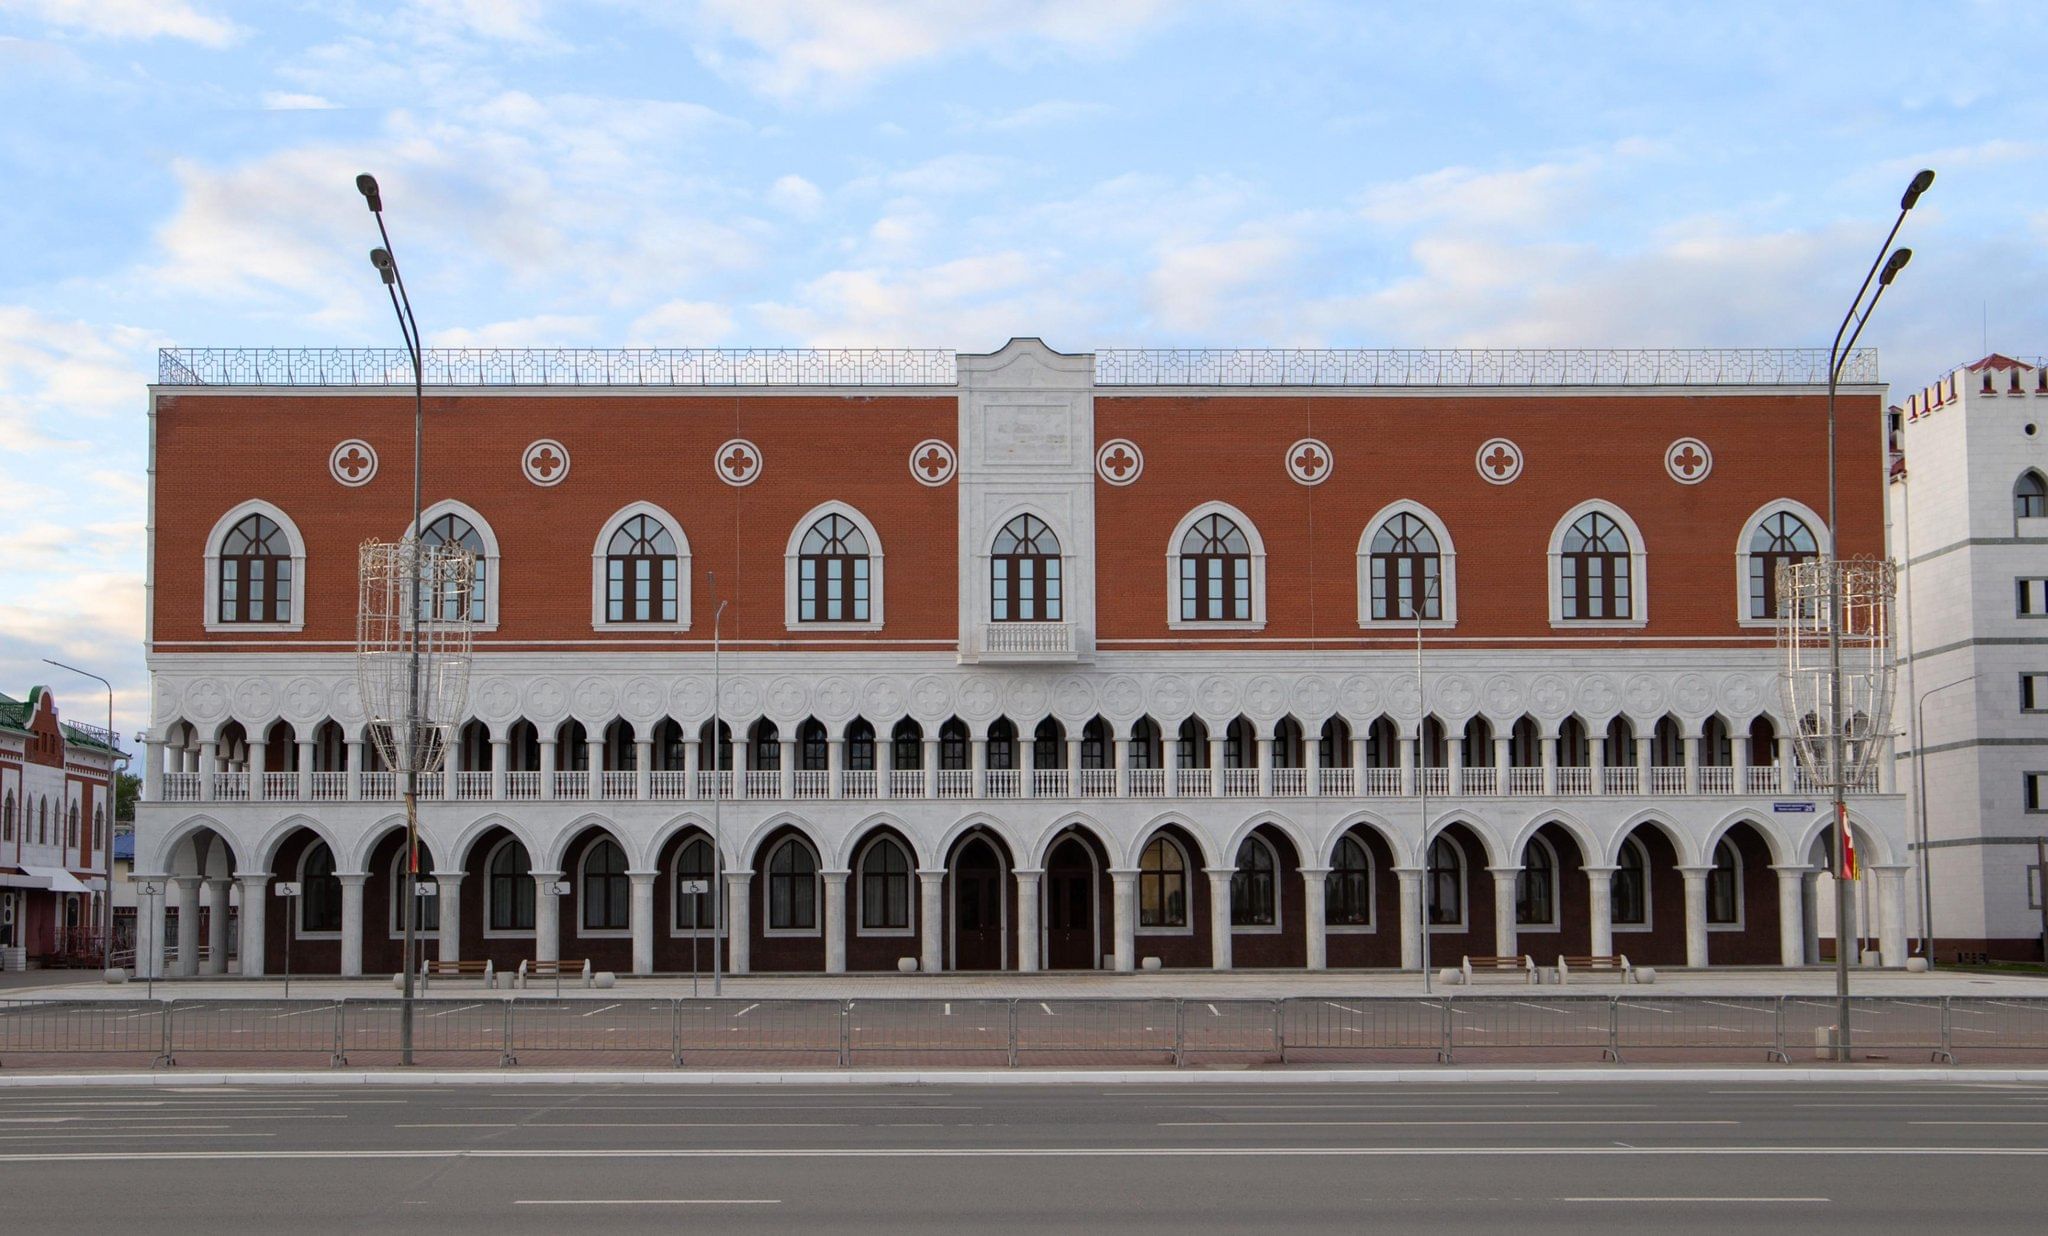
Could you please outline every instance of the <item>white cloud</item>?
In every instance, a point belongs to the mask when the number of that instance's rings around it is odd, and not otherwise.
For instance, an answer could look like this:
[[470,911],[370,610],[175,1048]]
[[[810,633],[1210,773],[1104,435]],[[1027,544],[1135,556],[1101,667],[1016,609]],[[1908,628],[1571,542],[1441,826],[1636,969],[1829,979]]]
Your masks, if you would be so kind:
[[1248,290],[1283,281],[1302,252],[1299,240],[1283,234],[1262,234],[1164,248],[1148,282],[1154,318],[1169,330],[1193,334],[1216,331],[1227,321],[1244,318]]
[[767,196],[769,203],[784,212],[799,218],[814,218],[824,205],[824,195],[815,184],[800,175],[788,174],[778,178],[769,189]]
[[1049,255],[1004,251],[963,257],[930,265],[841,269],[801,284],[792,302],[770,302],[754,306],[755,315],[784,338],[809,346],[891,346],[996,347],[1013,335],[1043,334],[1049,337],[1076,339],[1092,337],[1091,282],[1084,273],[1065,270]]
[[599,328],[598,320],[595,316],[542,314],[470,327],[456,327],[424,332],[429,347],[463,348],[540,348],[592,341]]
[[1097,52],[1117,48],[1163,19],[1171,7],[1166,0],[1121,0],[1107,5],[1094,0],[701,0],[698,17],[710,36],[696,47],[699,57],[710,67],[769,97],[784,100],[845,95],[902,66],[971,49],[1012,56],[1049,48],[1064,52]]
[[707,302],[675,300],[658,306],[640,315],[628,328],[626,345],[634,347],[696,347],[715,346],[727,341],[734,327],[733,315],[725,305]]
[[958,127],[963,130],[1008,133],[1036,130],[1080,123],[1112,114],[1112,109],[1105,104],[1072,100],[1046,100],[1020,108],[989,115],[963,114]]
[[215,48],[227,47],[241,37],[242,30],[230,21],[204,13],[183,0],[0,0],[0,12],[17,12],[37,19],[50,26],[102,38],[147,40],[164,37],[188,41]]
[[338,105],[323,97],[315,94],[272,91],[265,91],[261,97],[261,105],[266,110],[277,111],[334,110]]

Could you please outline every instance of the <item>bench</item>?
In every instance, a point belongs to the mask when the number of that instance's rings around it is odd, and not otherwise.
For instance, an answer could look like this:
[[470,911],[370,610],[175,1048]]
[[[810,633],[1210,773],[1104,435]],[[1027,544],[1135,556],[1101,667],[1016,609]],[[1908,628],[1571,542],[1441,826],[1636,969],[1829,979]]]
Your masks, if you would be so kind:
[[1555,972],[1556,982],[1560,985],[1568,984],[1572,975],[1576,973],[1583,977],[1602,974],[1614,974],[1624,985],[1636,980],[1633,968],[1625,955],[1598,955],[1566,956],[1560,955]]
[[1538,972],[1531,956],[1478,956],[1466,955],[1461,960],[1462,985],[1471,986],[1479,974],[1504,974],[1525,976],[1525,981],[1532,985],[1539,982]]
[[486,988],[496,989],[496,976],[494,964],[488,960],[447,960],[422,959],[420,975],[420,990],[424,991],[432,978],[481,978]]
[[592,963],[586,959],[581,961],[558,960],[554,961],[521,960],[514,982],[516,988],[526,988],[529,978],[552,978],[556,980],[558,988],[563,977],[580,978],[582,987],[589,988],[594,987]]

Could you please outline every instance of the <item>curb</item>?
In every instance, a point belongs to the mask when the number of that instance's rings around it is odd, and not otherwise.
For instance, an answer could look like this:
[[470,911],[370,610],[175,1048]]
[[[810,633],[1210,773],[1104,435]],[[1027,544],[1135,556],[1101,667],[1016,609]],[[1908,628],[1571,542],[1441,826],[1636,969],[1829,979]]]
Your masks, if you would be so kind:
[[1043,1070],[950,1070],[773,1072],[435,1071],[176,1072],[0,1075],[0,1088],[254,1086],[258,1087],[425,1086],[644,1085],[674,1088],[729,1086],[910,1086],[933,1085],[1018,1086],[1091,1085],[1208,1086],[1451,1085],[1482,1082],[1601,1084],[1886,1084],[1939,1082],[1963,1085],[2011,1083],[2048,1084],[2048,1068],[1753,1068],[1509,1068],[1249,1070]]

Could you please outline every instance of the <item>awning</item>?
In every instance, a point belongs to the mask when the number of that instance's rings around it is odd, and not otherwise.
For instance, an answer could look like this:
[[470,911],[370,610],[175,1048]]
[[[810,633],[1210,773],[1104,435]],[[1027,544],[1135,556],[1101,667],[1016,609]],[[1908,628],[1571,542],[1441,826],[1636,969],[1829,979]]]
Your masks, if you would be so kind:
[[47,884],[42,886],[61,893],[83,893],[91,891],[68,871],[62,868],[40,867],[24,864],[23,869],[27,875],[47,880]]
[[0,866],[0,888],[15,888],[39,890],[46,890],[51,886],[47,879],[30,875],[23,868],[12,866]]

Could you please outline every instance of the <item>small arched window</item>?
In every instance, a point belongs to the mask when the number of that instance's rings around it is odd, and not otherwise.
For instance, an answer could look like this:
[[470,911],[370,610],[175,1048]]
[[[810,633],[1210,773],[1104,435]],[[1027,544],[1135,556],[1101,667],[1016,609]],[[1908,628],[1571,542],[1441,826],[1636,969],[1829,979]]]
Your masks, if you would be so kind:
[[1403,511],[1386,520],[1375,534],[1370,546],[1371,611],[1374,621],[1435,620],[1442,616],[1439,545],[1434,533],[1422,519]]
[[1517,878],[1516,921],[1520,927],[1548,927],[1556,925],[1557,868],[1555,855],[1547,842],[1535,837],[1526,847],[1522,869]]
[[1736,846],[1726,836],[1715,845],[1712,866],[1709,871],[1707,885],[1707,918],[1711,925],[1735,925],[1741,923],[1742,887],[1740,858]]
[[1633,837],[1624,842],[1611,883],[1611,922],[1616,925],[1647,926],[1649,911],[1649,888],[1647,855],[1641,843]]
[[991,594],[991,619],[998,622],[1023,621],[1060,621],[1063,611],[1062,562],[1059,543],[1051,529],[1038,517],[1024,513],[1009,521],[996,536],[992,549]]
[[1760,620],[1772,620],[1778,616],[1779,604],[1778,576],[1780,567],[1812,559],[1817,553],[1817,542],[1814,534],[1804,521],[1790,512],[1779,511],[1761,521],[1752,535],[1749,546],[1749,618]]
[[1560,592],[1563,619],[1567,621],[1593,621],[1630,618],[1632,614],[1631,546],[1627,535],[1611,517],[1596,510],[1579,517],[1568,529],[1562,542]]
[[37,844],[46,846],[49,842],[49,801],[46,795],[39,799],[38,809]]
[[95,807],[93,835],[93,844],[96,850],[104,850],[107,843],[105,823],[106,815],[104,806],[100,805]]
[[338,933],[342,928],[341,885],[335,870],[335,863],[331,849],[325,842],[316,842],[307,852],[302,862],[300,874],[301,895],[298,899],[301,920],[300,931],[306,933]]
[[4,811],[0,811],[0,840],[11,841],[15,840],[17,807],[14,792],[9,790],[4,801]]
[[[422,529],[420,541],[423,546],[446,545],[458,546],[469,551],[474,559],[469,620],[480,625],[487,621],[489,589],[488,573],[490,564],[486,542],[476,528],[463,516],[450,512],[431,520]],[[445,622],[460,618],[460,598],[455,596],[442,597],[422,596],[419,602],[422,615],[432,615],[437,604],[441,611],[438,617]]]
[[80,813],[78,804],[74,802],[69,806],[67,822],[65,846],[75,849],[78,845],[80,838]]
[[797,620],[804,623],[863,622],[870,621],[870,553],[866,536],[850,519],[834,512],[812,524],[798,547]]
[[863,718],[855,718],[845,728],[845,768],[850,771],[873,771],[876,767],[876,735],[873,725]]
[[605,557],[606,621],[613,623],[674,623],[678,621],[680,561],[676,541],[668,529],[650,514],[638,514],[620,524],[607,543]]
[[2021,474],[2014,488],[2014,512],[2017,519],[2031,519],[2048,518],[2048,483],[2039,472],[2029,469]]
[[581,922],[584,930],[624,930],[630,925],[630,908],[626,860],[623,850],[611,840],[605,838],[592,845],[585,855],[581,883]]
[[1277,925],[1277,866],[1271,847],[1262,839],[1255,836],[1245,839],[1238,851],[1235,870],[1231,878],[1231,922],[1233,927],[1268,927]]
[[1440,835],[1431,842],[1428,854],[1428,875],[1429,891],[1428,920],[1432,926],[1458,925],[1464,921],[1464,897],[1463,856],[1458,846],[1447,837]]
[[[712,930],[718,901],[714,881],[716,877],[713,850],[708,840],[700,836],[687,840],[678,852],[674,903],[674,920],[678,929],[693,933]],[[699,886],[706,890],[700,893],[684,891]]]
[[223,623],[286,623],[292,620],[292,595],[295,584],[292,545],[283,530],[267,516],[253,513],[234,525],[222,543],[218,561],[217,620]]
[[1180,847],[1167,837],[1153,838],[1141,855],[1139,874],[1139,927],[1171,929],[1187,927],[1187,864]]
[[792,837],[776,848],[768,863],[768,929],[779,931],[814,931],[817,927],[817,860],[810,847]]
[[1247,538],[1237,524],[1221,514],[1210,514],[1198,520],[1182,537],[1179,547],[1179,614],[1182,621],[1246,621],[1252,617],[1252,553]]
[[895,770],[921,770],[923,766],[923,730],[918,722],[910,718],[904,718],[896,723],[891,734],[891,768]]
[[883,838],[869,847],[862,860],[860,870],[861,926],[864,931],[908,931],[911,926],[910,895],[910,864],[901,846],[891,839]]
[[530,869],[530,860],[524,845],[516,840],[507,840],[494,851],[489,862],[487,896],[490,929],[494,931],[531,931],[535,924],[535,886]]
[[1330,873],[1326,878],[1325,905],[1325,923],[1331,926],[1366,927],[1372,925],[1371,866],[1369,853],[1363,843],[1353,834],[1345,834],[1337,844]]

